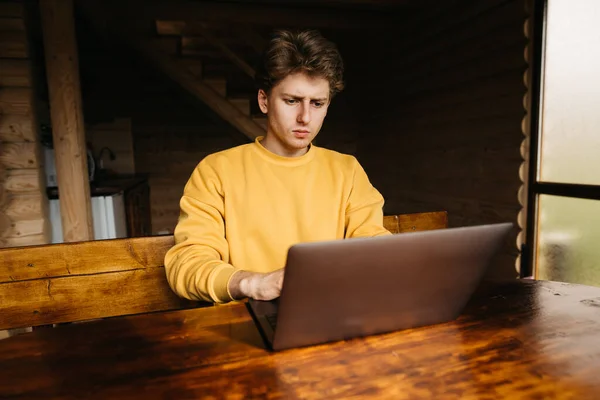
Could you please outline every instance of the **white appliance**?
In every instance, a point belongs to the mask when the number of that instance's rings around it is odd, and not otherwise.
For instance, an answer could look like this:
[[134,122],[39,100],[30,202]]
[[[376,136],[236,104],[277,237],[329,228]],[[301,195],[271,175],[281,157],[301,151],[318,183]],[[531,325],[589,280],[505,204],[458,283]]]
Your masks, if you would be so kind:
[[[126,216],[123,195],[121,192],[110,196],[96,196],[91,198],[94,238],[96,240],[119,238],[127,238]],[[59,199],[52,199],[49,205],[51,228],[52,226],[52,243],[63,243],[63,238]]]

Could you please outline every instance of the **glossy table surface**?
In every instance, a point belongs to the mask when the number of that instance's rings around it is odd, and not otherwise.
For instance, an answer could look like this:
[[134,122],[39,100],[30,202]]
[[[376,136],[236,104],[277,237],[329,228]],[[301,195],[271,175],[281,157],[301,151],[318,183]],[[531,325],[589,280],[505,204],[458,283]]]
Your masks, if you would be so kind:
[[213,399],[286,398],[321,398],[436,399],[447,398],[478,399],[583,398],[600,399],[600,288],[551,282],[523,280],[482,285],[457,320],[442,324],[275,353],[266,351],[259,334],[243,304],[115,318],[36,331],[0,341],[0,398],[99,398],[103,399],[136,398],[206,398]]

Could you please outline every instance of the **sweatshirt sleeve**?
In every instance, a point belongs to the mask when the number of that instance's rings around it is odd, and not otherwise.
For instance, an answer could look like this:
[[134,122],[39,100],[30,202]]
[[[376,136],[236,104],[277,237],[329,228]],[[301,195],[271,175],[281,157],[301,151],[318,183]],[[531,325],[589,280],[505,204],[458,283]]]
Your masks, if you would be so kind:
[[383,207],[384,201],[383,197],[377,189],[371,184],[365,171],[355,158],[354,163],[352,186],[347,204],[345,222],[346,230],[345,237],[349,238],[378,236],[391,234],[383,225]]
[[222,186],[219,176],[211,165],[203,160],[193,172],[185,187],[180,203],[180,213],[179,220],[174,233],[175,244],[167,253],[165,257],[165,268],[168,282],[175,293],[184,298],[221,303],[233,300],[228,290],[229,280],[236,270],[229,262],[229,248],[225,236],[224,211],[224,200]]

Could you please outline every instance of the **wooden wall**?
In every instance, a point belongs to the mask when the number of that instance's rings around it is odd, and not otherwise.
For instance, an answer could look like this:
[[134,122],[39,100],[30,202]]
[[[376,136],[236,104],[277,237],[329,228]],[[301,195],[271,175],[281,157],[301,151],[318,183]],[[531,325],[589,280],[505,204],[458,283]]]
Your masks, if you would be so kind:
[[0,7],[0,247],[40,244],[48,243],[49,236],[47,203],[37,112],[36,82],[34,71],[33,52],[30,47],[30,32],[26,29],[29,14],[25,10],[22,2],[1,2]]
[[[516,222],[520,207],[517,199],[521,153],[524,85],[523,74],[527,66],[523,56],[526,44],[523,28],[525,13],[524,0],[489,0],[485,2],[453,0],[415,9],[414,13],[398,17],[399,24],[393,29],[330,31],[324,29],[324,34],[338,43],[347,67],[347,88],[333,103],[317,144],[357,156],[375,185],[386,198],[385,212],[389,214],[439,210],[447,210],[451,227],[506,221]],[[232,128],[199,102],[126,50],[95,48],[89,41],[80,40],[83,84],[86,117],[100,122],[124,117],[131,118],[136,172],[148,174],[151,183],[153,233],[172,232],[177,220],[179,198],[185,183],[196,164],[207,154],[242,143]],[[516,228],[490,274],[496,277],[515,277]]]
[[[101,168],[100,161],[102,162],[102,167],[111,173],[126,175],[131,175],[135,174],[135,169],[133,145],[133,138],[130,118],[118,118],[109,122],[90,124],[86,125],[86,140],[91,146],[92,152],[96,163],[95,167],[97,172]],[[115,156],[115,160],[111,160],[110,153],[105,150],[107,147]],[[99,158],[102,151],[101,160]]]
[[[439,210],[448,210],[450,227],[509,221],[515,223],[520,207],[516,196],[520,185],[518,171],[522,160],[519,149],[523,138],[520,126],[524,115],[523,98],[525,91],[523,80],[526,64],[523,56],[526,44],[523,28],[525,13],[524,0],[491,0],[483,2],[454,1],[440,3],[437,9],[430,9],[414,19],[414,26],[370,38],[372,51],[366,54],[365,76],[362,97],[366,99],[359,145],[359,158],[374,183],[386,197],[385,213],[400,213]],[[490,274],[495,277],[516,277],[515,260],[518,252],[515,244],[516,228]]]

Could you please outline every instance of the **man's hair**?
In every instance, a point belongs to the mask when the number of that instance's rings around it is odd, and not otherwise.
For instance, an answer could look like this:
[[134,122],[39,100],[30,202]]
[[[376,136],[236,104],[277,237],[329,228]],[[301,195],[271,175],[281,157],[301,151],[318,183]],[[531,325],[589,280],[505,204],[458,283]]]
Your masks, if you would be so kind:
[[280,30],[275,32],[267,47],[257,68],[255,78],[258,88],[264,90],[267,94],[279,82],[291,74],[302,72],[312,77],[320,77],[325,79],[329,82],[330,92],[330,98],[344,89],[343,74],[344,68],[342,59],[336,45],[322,36],[318,31],[310,30],[295,32]]

